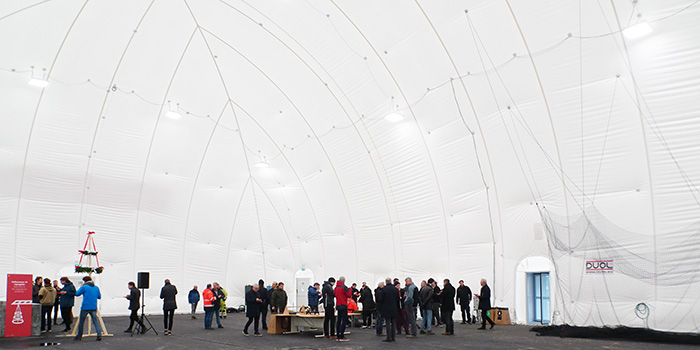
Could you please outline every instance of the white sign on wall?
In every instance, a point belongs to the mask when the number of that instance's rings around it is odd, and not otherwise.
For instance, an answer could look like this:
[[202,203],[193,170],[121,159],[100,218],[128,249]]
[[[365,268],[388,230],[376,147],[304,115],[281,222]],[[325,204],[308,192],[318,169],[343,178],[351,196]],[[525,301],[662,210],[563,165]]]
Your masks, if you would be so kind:
[[594,260],[586,261],[585,265],[586,273],[613,273],[613,259],[607,260]]

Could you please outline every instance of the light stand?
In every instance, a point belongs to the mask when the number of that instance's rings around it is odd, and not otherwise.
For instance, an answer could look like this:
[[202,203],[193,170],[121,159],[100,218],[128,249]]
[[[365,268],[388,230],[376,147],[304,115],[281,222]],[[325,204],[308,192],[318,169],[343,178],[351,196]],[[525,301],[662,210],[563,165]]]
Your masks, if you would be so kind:
[[[142,297],[141,306],[141,315],[139,321],[132,331],[131,336],[133,337],[134,333],[145,334],[148,330],[152,330],[157,336],[158,334],[148,318],[146,316],[144,312],[145,304],[145,289],[141,287],[141,299]],[[145,327],[144,320],[148,323],[148,327]]]

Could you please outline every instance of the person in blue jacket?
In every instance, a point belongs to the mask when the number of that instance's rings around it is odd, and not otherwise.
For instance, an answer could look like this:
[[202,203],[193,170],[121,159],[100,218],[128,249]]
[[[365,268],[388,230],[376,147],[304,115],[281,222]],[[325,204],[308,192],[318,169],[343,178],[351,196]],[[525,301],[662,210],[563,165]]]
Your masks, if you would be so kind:
[[62,319],[64,320],[65,328],[62,332],[67,332],[71,330],[71,326],[73,322],[73,316],[72,309],[74,305],[74,301],[76,293],[76,290],[72,282],[66,277],[61,277],[60,282],[63,286],[63,287],[59,293],[60,294],[59,303]]
[[313,286],[309,286],[308,291],[308,303],[312,313],[314,314],[318,314],[319,312],[318,307],[319,303],[319,299],[321,295],[320,288],[320,284],[316,282]]
[[82,340],[83,326],[86,317],[89,313],[97,335],[96,341],[101,341],[101,335],[102,331],[97,318],[97,300],[101,298],[101,293],[99,287],[95,286],[90,276],[83,277],[84,284],[78,290],[75,295],[78,296],[83,296],[77,334],[74,340],[78,341]]
[[196,285],[194,285],[193,289],[189,291],[188,298],[188,302],[190,303],[191,307],[191,317],[192,319],[196,319],[195,315],[197,306],[200,299],[200,294]]

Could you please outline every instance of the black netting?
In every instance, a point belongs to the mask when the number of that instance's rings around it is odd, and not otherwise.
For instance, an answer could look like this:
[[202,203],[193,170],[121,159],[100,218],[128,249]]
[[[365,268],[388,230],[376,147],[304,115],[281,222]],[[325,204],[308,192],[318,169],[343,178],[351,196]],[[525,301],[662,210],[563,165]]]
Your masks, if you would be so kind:
[[543,210],[542,215],[552,257],[556,261],[569,254],[571,258],[586,260],[614,260],[614,274],[623,274],[632,278],[652,284],[675,285],[687,285],[700,281],[700,220],[677,232],[667,233],[655,237],[625,230],[608,220],[594,207],[589,207],[584,214],[571,219],[568,224],[565,217],[558,217]]
[[700,345],[700,335],[693,333],[687,333],[665,332],[641,328],[623,327],[580,327],[565,325],[560,325],[556,326],[538,326],[531,329],[532,332],[536,332],[538,336],[553,336],[575,338],[616,339],[620,339],[628,341],[655,342],[658,343]]

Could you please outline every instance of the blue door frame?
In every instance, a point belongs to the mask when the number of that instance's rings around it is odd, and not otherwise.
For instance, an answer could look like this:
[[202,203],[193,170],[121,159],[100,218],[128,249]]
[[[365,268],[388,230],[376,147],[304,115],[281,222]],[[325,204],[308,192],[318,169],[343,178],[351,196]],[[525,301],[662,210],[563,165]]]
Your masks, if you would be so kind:
[[536,273],[527,273],[527,308],[528,323],[548,324],[551,322],[550,317],[550,287],[549,272],[538,272]]

